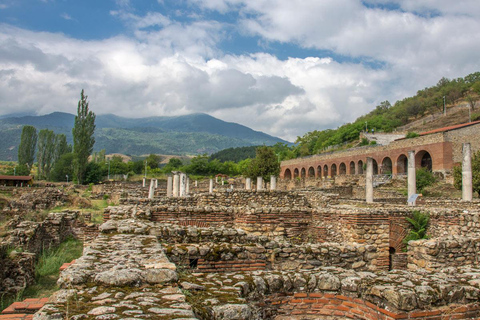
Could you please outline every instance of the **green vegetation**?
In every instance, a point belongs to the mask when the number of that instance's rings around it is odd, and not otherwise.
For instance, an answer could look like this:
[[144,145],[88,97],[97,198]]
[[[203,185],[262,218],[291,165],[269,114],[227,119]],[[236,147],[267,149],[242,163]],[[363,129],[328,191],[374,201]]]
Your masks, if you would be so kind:
[[72,131],[73,139],[74,167],[75,177],[78,183],[83,184],[85,179],[85,174],[87,170],[88,158],[91,154],[95,143],[95,139],[93,135],[95,130],[95,114],[91,111],[89,111],[89,104],[87,100],[88,97],[84,95],[84,91],[82,88],[81,97],[78,103],[77,113]]
[[211,155],[210,158],[212,160],[217,160],[221,162],[231,161],[238,162],[245,159],[250,158],[254,158],[256,154],[256,146],[249,146],[247,147],[243,147],[231,148],[225,149]]
[[417,190],[419,193],[423,193],[426,187],[433,185],[436,181],[436,179],[432,172],[427,169],[422,167],[423,168],[420,168],[416,169],[416,184]]
[[26,167],[30,170],[33,165],[37,141],[37,135],[36,128],[32,126],[24,126],[22,130],[21,140],[20,144],[18,148],[18,159],[19,167]]
[[[477,152],[472,155],[472,186],[473,192],[476,192],[480,197],[480,151]],[[461,166],[455,166],[454,169],[453,173],[454,177],[454,187],[461,191],[462,187],[462,170]]]
[[56,248],[44,250],[41,254],[35,267],[35,277],[36,283],[26,288],[23,293],[22,298],[32,298],[47,297],[58,289],[56,282],[58,280],[59,270],[63,263],[71,262],[73,260],[81,256],[83,251],[83,243],[80,241],[73,238],[69,238],[63,242]]
[[243,174],[248,177],[253,178],[262,176],[264,180],[269,180],[271,175],[279,176],[280,168],[280,164],[278,158],[273,149],[265,146],[256,148],[256,158],[251,161],[246,170]]
[[51,130],[45,129],[39,130],[38,141],[38,150],[37,154],[38,168],[38,176],[41,178],[45,178],[49,177],[53,165],[55,150],[55,133]]
[[417,210],[412,213],[412,218],[406,217],[406,219],[412,228],[406,236],[403,241],[404,244],[408,245],[408,242],[412,240],[428,239],[429,237],[427,234],[427,229],[430,217],[428,213],[423,213]]
[[414,132],[408,132],[405,138],[409,139],[414,138],[419,136],[419,134]]
[[0,297],[0,310],[2,310],[15,301],[20,301],[29,298],[35,298],[48,297],[54,292],[58,290],[56,283],[58,279],[60,266],[64,263],[69,262],[81,256],[83,251],[83,243],[80,241],[72,238],[68,238],[57,247],[43,251],[38,260],[35,266],[35,284],[29,286],[22,291],[18,293],[16,297],[8,296],[4,295]]

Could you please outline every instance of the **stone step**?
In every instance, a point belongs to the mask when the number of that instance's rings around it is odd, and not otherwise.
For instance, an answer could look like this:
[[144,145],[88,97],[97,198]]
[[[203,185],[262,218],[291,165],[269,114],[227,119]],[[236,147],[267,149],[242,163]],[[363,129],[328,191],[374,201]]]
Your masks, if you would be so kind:
[[0,314],[0,320],[32,320],[33,318],[33,314]]
[[48,300],[48,298],[30,298],[23,301],[11,303],[11,305],[2,311],[1,315],[11,315],[32,314],[36,312],[42,308]]

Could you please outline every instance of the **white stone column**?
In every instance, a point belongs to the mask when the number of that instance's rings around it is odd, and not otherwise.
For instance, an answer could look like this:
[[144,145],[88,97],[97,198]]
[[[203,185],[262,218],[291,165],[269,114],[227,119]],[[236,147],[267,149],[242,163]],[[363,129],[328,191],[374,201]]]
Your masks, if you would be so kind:
[[154,179],[155,183],[155,189],[159,188],[158,187],[158,179]]
[[188,176],[186,178],[186,195],[190,194],[189,193],[189,191],[190,185],[189,187],[190,181],[190,180]]
[[173,180],[173,197],[178,197],[179,195],[180,181],[180,177],[178,173],[174,173]]
[[218,184],[218,176],[216,176],[215,179],[215,183]]
[[153,199],[155,190],[155,185],[156,179],[152,179],[150,183],[149,192],[148,198],[151,199]]
[[263,191],[263,177],[257,177],[257,191]]
[[251,178],[247,177],[245,180],[245,189],[247,190],[251,190],[252,185],[251,184]]
[[373,158],[369,157],[367,157],[366,170],[366,202],[369,203],[373,203]]
[[147,186],[146,185],[146,179],[144,176],[143,181],[143,187]]
[[270,190],[272,191],[276,190],[276,176],[272,175],[270,177]]
[[168,176],[167,179],[167,197],[172,197],[173,193],[173,178],[172,176]]
[[473,195],[472,177],[471,154],[471,143],[463,143],[462,154],[463,152],[462,171],[462,200],[467,201],[472,201]]
[[180,191],[179,195],[180,197],[184,197],[186,194],[186,174],[182,173],[180,173]]
[[209,193],[213,193],[213,179],[210,179],[209,184]]
[[415,157],[415,151],[409,151],[408,154],[408,197],[409,199],[412,195],[416,194],[416,178]]
[[195,187],[198,187],[198,180],[195,180]]

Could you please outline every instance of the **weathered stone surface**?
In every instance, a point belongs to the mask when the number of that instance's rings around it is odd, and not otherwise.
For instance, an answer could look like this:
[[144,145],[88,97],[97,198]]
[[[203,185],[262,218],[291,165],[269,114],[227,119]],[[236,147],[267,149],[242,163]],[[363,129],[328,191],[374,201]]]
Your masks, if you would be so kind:
[[226,304],[228,305],[217,306],[213,307],[214,319],[222,320],[226,319],[235,320],[246,320],[251,319],[252,315],[252,310],[248,305],[242,304]]

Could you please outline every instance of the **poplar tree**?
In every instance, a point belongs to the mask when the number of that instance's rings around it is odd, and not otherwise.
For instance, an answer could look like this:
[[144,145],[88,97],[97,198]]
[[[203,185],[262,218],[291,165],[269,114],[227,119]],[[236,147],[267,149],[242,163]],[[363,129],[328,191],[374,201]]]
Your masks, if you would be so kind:
[[95,141],[94,137],[95,123],[95,114],[91,111],[89,111],[89,104],[87,100],[88,97],[84,95],[84,91],[82,88],[81,97],[78,103],[77,113],[72,131],[73,137],[73,151],[75,159],[74,162],[74,173],[78,183],[82,184],[85,178],[85,174],[88,162],[88,158],[92,152]]
[[48,178],[54,162],[55,144],[55,133],[51,130],[45,129],[39,130],[38,139],[38,150],[37,154],[38,168],[38,174],[40,178]]
[[22,128],[21,140],[18,151],[18,158],[19,166],[27,166],[30,171],[34,161],[37,139],[37,133],[36,128],[32,126],[27,125]]
[[70,153],[72,152],[72,146],[67,143],[66,135],[64,134],[57,134],[55,137],[55,149],[53,163],[55,164],[60,158],[63,154]]

